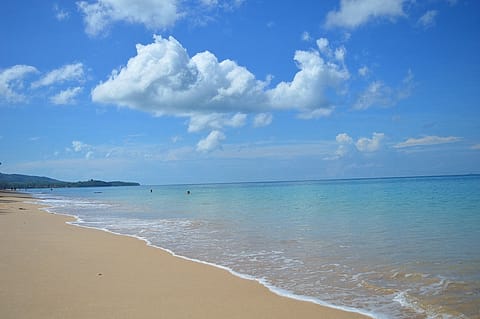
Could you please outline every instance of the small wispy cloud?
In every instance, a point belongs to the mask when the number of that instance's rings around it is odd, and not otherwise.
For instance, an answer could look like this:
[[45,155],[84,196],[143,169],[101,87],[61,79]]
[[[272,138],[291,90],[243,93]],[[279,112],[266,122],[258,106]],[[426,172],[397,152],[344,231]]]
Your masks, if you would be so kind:
[[217,130],[213,130],[206,138],[200,140],[197,145],[197,151],[202,152],[210,152],[221,147],[220,142],[226,138],[225,134]]
[[35,67],[27,65],[17,65],[0,71],[0,101],[3,99],[11,103],[17,103],[25,101],[27,98],[23,92],[24,84],[24,79],[30,74],[38,73],[38,71]]
[[66,10],[61,8],[60,7],[58,4],[54,4],[53,9],[55,16],[55,17],[58,21],[62,21],[66,20],[70,17],[70,13]]
[[219,130],[225,127],[231,127],[236,128],[244,126],[246,121],[247,115],[242,113],[237,113],[232,116],[229,114],[214,113],[206,114],[193,113],[190,115],[190,119],[188,123],[188,132],[199,132],[208,129]]
[[307,110],[297,115],[297,118],[306,120],[315,119],[326,117],[328,117],[333,113],[334,109],[334,107],[329,107],[331,108],[320,108],[312,110]]
[[82,63],[74,63],[72,64],[68,64],[61,67],[53,70],[49,72],[44,76],[31,84],[31,88],[38,88],[66,82],[69,81],[75,81],[80,82],[84,80],[84,68]]
[[380,133],[374,132],[371,138],[365,137],[359,137],[355,143],[353,138],[346,133],[341,133],[336,136],[336,142],[338,146],[335,152],[335,155],[324,158],[327,160],[335,160],[343,157],[355,150],[361,153],[372,153],[376,152],[380,150],[383,144],[383,140],[385,139],[385,133]]
[[327,28],[338,27],[350,29],[354,29],[369,22],[370,21],[378,19],[385,19],[392,20],[395,18],[405,16],[403,9],[403,5],[406,0],[384,0],[380,1],[376,0],[341,0],[339,9],[328,12],[326,19],[325,25]]
[[394,148],[401,149],[399,148],[404,148],[422,146],[438,145],[441,144],[454,143],[459,141],[463,138],[459,137],[451,136],[446,137],[434,136],[423,136],[425,137],[417,138],[409,138],[403,142],[397,143],[399,144],[394,145]]
[[304,31],[301,36],[301,39],[304,41],[308,42],[313,40],[309,33],[310,32]]
[[74,151],[77,152],[81,152],[87,150],[88,150],[92,147],[91,146],[83,142],[77,140],[73,140],[71,144]]
[[474,144],[476,145],[472,145],[470,148],[470,149],[475,150],[480,150],[480,144]]
[[369,73],[370,71],[368,67],[366,66],[364,66],[358,69],[358,74],[363,77],[366,77]]
[[[178,10],[178,2],[175,0],[160,0],[138,1],[133,6],[130,1],[108,0],[98,0],[96,1],[80,1],[76,2],[78,9],[84,16],[85,31],[88,35],[93,36],[103,35],[108,32],[109,27],[116,22],[126,22],[130,23],[141,24],[151,30],[159,30],[173,26],[180,17]],[[213,5],[218,1],[204,1],[201,1]]]
[[387,85],[382,81],[377,80],[370,83],[368,87],[360,94],[353,105],[353,109],[358,110],[365,110],[374,107],[389,107],[393,106],[400,101],[410,96],[415,86],[413,71],[409,70],[399,86],[395,87],[391,87]]
[[425,14],[421,16],[417,22],[417,24],[425,29],[427,29],[434,26],[436,21],[436,18],[438,14],[438,11],[436,10],[430,10],[425,13]]
[[253,125],[255,127],[263,127],[267,126],[271,124],[273,119],[273,115],[270,113],[259,113],[261,114],[257,114],[254,118]]
[[174,135],[171,139],[172,143],[176,144],[177,143],[183,139],[181,136],[177,135],[175,137]]
[[83,88],[81,87],[72,87],[74,88],[69,88],[65,90],[60,91],[59,93],[51,97],[50,100],[53,104],[60,105],[64,105],[73,104],[76,102],[75,98],[82,92]]

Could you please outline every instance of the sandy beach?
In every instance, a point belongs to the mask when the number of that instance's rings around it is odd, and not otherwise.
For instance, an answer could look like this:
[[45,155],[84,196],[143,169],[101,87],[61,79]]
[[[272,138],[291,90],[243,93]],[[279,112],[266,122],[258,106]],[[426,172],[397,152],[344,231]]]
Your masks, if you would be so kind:
[[278,296],[257,282],[239,278],[222,269],[181,259],[159,249],[148,246],[141,240],[65,224],[74,218],[44,212],[35,204],[25,203],[31,200],[29,196],[10,192],[0,192],[0,317],[4,319],[33,318],[367,318],[364,316]]

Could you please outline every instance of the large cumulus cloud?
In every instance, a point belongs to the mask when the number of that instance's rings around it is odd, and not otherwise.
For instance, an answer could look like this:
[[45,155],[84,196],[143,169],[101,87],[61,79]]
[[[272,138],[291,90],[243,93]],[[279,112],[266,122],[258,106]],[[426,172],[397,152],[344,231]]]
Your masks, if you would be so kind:
[[259,80],[246,68],[229,59],[219,61],[213,53],[206,51],[190,57],[184,47],[174,37],[164,38],[154,35],[154,42],[146,45],[137,44],[137,54],[128,61],[127,65],[118,70],[114,70],[108,79],[93,89],[92,98],[95,102],[113,104],[146,111],[158,115],[190,116],[201,113],[253,113],[284,109],[291,109],[310,112],[320,109],[332,107],[325,93],[330,88],[337,88],[350,76],[343,64],[324,60],[317,50],[295,52],[294,59],[299,69],[292,81],[282,81],[272,89],[268,87],[268,81]]
[[92,92],[92,97],[95,102],[110,103],[150,112],[159,115],[185,115],[201,112],[235,112],[241,110],[252,111],[259,107],[265,107],[267,101],[264,92],[265,82],[256,80],[254,75],[245,68],[230,60],[218,61],[215,55],[207,51],[197,54],[190,58],[187,52],[177,40],[172,37],[166,39],[155,35],[153,44],[145,45],[137,44],[137,55],[129,60],[126,66],[119,70],[115,70],[107,81],[98,85]]
[[189,118],[188,132],[198,132],[202,130],[221,130],[225,127],[240,127],[245,125],[248,114],[253,116],[253,126],[258,127],[270,124],[272,120],[271,115],[259,124],[259,117],[277,110],[296,110],[300,118],[307,119],[329,116],[335,107],[328,97],[329,91],[339,89],[350,76],[343,60],[344,54],[340,57],[333,55],[322,56],[320,48],[304,51],[296,51],[294,57],[298,70],[291,81],[282,81],[272,88],[269,80],[260,80],[245,67],[228,58],[220,62],[213,53],[206,51],[190,56],[184,47],[173,37],[164,38],[155,34],[153,43],[145,45],[140,44],[136,45],[137,53],[122,67],[113,71],[107,80],[97,85],[92,91],[92,98],[94,102],[121,106],[148,112],[156,116],[173,116]]

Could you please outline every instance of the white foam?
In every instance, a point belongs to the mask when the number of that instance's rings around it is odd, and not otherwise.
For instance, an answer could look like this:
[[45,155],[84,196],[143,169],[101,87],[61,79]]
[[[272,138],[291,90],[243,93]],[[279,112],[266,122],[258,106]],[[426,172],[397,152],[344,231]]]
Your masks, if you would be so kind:
[[[103,227],[98,227],[88,226],[82,223],[85,223],[79,216],[63,212],[61,213],[50,209],[55,207],[43,207],[41,209],[49,213],[59,215],[67,216],[75,218],[75,221],[66,222],[67,224],[79,227],[103,231],[114,235],[130,237],[144,241],[148,246],[162,250],[177,258],[210,266],[226,271],[233,275],[246,280],[255,281],[264,286],[273,293],[280,296],[296,300],[314,303],[318,305],[343,311],[357,313],[376,319],[386,319],[386,317],[363,310],[351,307],[334,305],[310,296],[296,294],[284,289],[275,286],[271,284],[264,278],[258,278],[250,275],[239,273],[228,267],[194,258],[192,258],[178,254],[171,250],[154,244],[148,239],[142,236],[126,234],[113,231]],[[40,204],[48,203],[48,201],[41,200]],[[50,202],[51,205],[54,202]]]
[[467,317],[463,315],[457,315],[441,314],[430,308],[426,308],[422,307],[420,303],[412,297],[408,295],[408,291],[402,291],[397,294],[393,299],[394,301],[398,302],[401,306],[412,310],[417,313],[425,315],[427,319],[436,319],[440,318],[445,319],[467,319]]

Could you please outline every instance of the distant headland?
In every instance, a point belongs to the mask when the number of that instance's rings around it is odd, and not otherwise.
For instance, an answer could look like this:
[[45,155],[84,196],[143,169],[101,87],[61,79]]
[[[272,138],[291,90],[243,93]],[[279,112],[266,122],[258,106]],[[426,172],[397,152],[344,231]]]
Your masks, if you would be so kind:
[[15,174],[6,174],[0,173],[0,189],[42,188],[56,188],[79,187],[99,187],[122,186],[138,186],[141,184],[134,182],[112,181],[107,182],[105,181],[91,179],[87,181],[70,182],[62,181],[46,177]]

